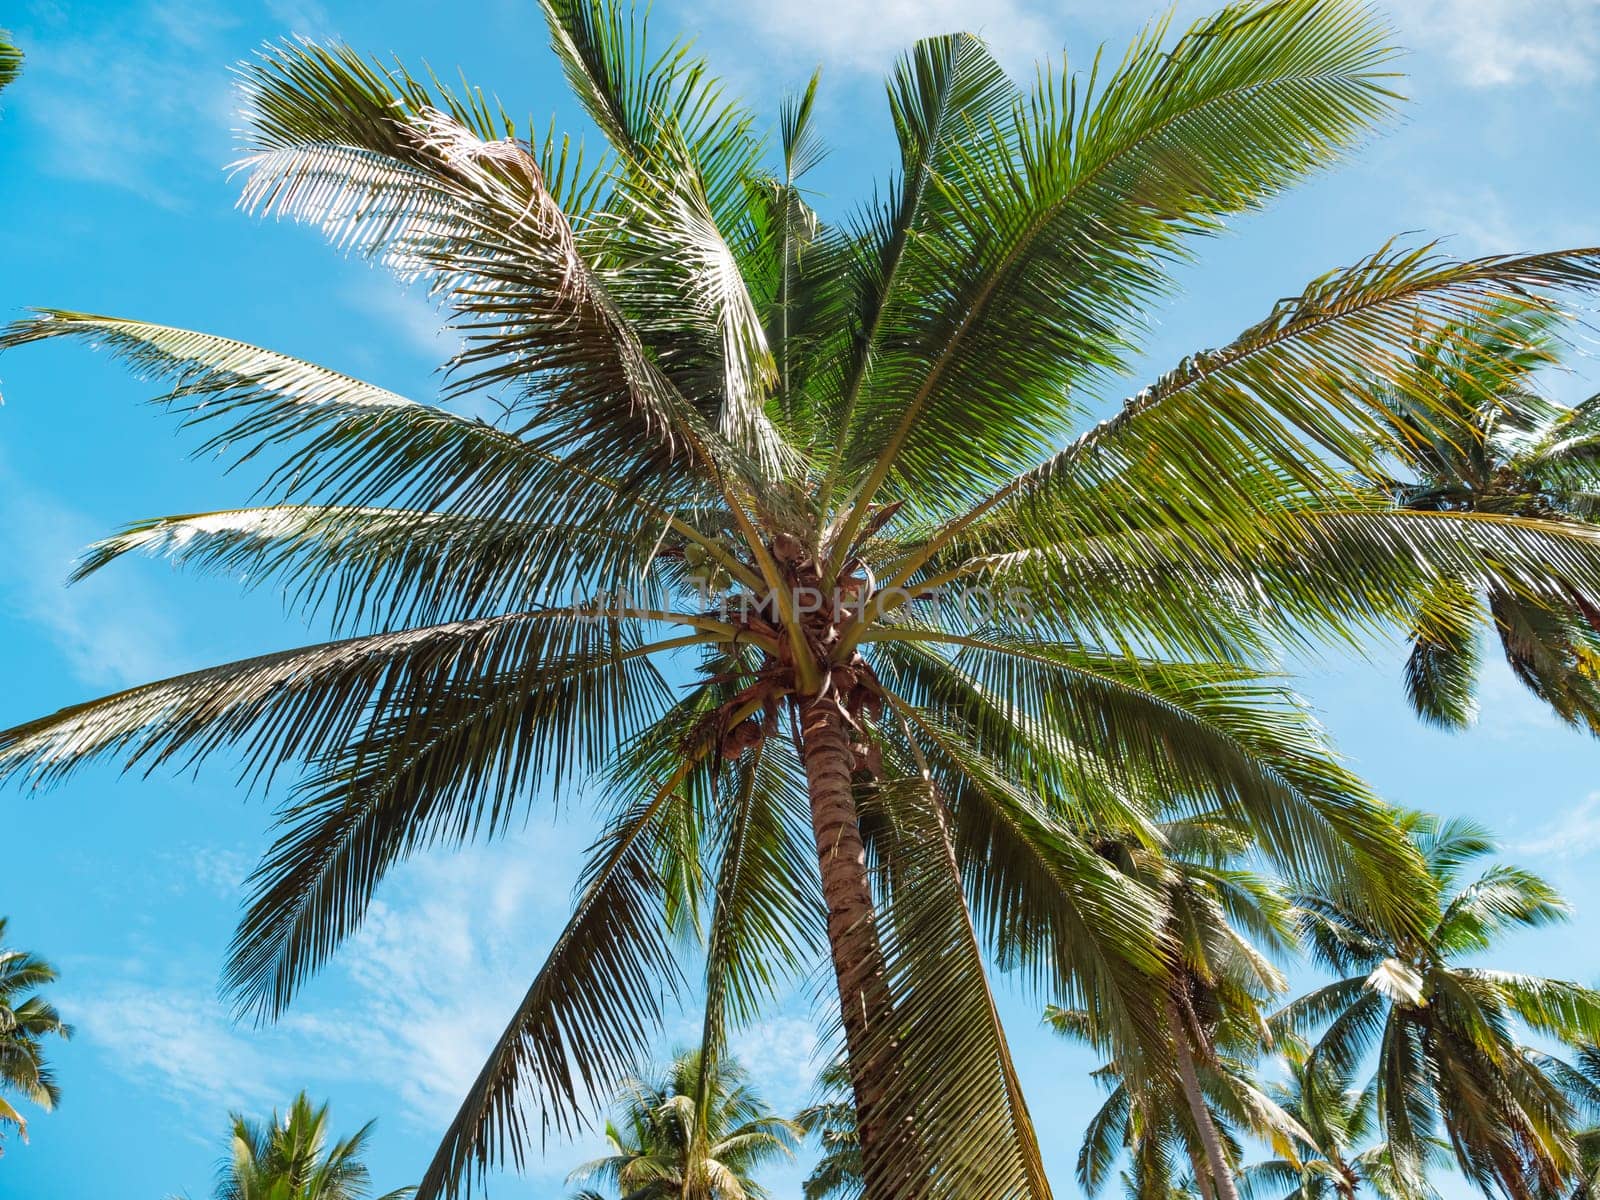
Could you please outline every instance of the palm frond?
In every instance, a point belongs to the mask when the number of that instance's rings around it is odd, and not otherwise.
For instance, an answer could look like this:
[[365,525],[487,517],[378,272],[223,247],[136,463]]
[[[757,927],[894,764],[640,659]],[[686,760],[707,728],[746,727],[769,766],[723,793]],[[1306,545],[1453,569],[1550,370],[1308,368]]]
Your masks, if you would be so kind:
[[585,1113],[636,1072],[661,1016],[659,989],[679,986],[682,976],[670,942],[664,937],[663,898],[651,843],[666,811],[676,802],[678,778],[674,776],[648,796],[625,809],[595,846],[574,912],[470,1089],[417,1189],[418,1200],[466,1194],[493,1167],[508,1163],[520,1169],[533,1145],[553,1130],[569,1135]]

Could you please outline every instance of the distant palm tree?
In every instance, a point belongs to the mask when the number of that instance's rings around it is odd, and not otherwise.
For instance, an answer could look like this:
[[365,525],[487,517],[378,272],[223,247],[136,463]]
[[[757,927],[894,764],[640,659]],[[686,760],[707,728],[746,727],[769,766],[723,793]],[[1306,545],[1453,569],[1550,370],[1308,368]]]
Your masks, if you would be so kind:
[[[1212,1200],[1238,1200],[1234,1178],[1240,1147],[1230,1129],[1257,1134],[1285,1147],[1301,1130],[1257,1085],[1253,1068],[1264,1047],[1265,1004],[1284,991],[1284,980],[1267,956],[1287,952],[1292,937],[1287,900],[1276,882],[1234,865],[1252,846],[1250,830],[1215,813],[1163,822],[1149,830],[1158,849],[1130,838],[1100,838],[1098,853],[1160,897],[1165,915],[1160,937],[1165,965],[1163,982],[1143,1000],[1159,1010],[1168,1034],[1165,1057],[1175,1069],[1131,1079],[1122,1061],[1139,1048],[1118,1043],[1102,1013],[1051,1006],[1045,1020],[1059,1032],[1078,1037],[1114,1054],[1113,1062],[1099,1072],[1111,1093],[1087,1129],[1078,1162],[1078,1180],[1091,1195],[1105,1185],[1112,1165],[1126,1152],[1131,1162],[1134,1187],[1165,1194],[1191,1187]],[[1187,1161],[1192,1179],[1180,1187],[1179,1161]]]
[[[1090,1118],[1079,1149],[1076,1174],[1086,1194],[1098,1197],[1112,1181],[1114,1168],[1127,1196],[1140,1200],[1192,1198],[1210,1200],[1212,1195],[1204,1148],[1199,1144],[1188,1103],[1128,1086],[1114,1061],[1092,1072],[1092,1078],[1108,1091],[1105,1100]],[[1241,1159],[1243,1148],[1218,1100],[1223,1091],[1251,1083],[1253,1064],[1234,1059],[1217,1060],[1198,1080],[1217,1146],[1230,1165]],[[1073,1025],[1072,1014],[1058,1008],[1046,1011],[1046,1020],[1060,1032]]]
[[[1337,1075],[1326,1061],[1311,1061],[1301,1046],[1279,1047],[1289,1076],[1286,1081],[1269,1086],[1269,1093],[1309,1136],[1294,1158],[1278,1158],[1252,1163],[1239,1174],[1242,1200],[1353,1200],[1364,1186],[1386,1200],[1434,1200],[1431,1188],[1411,1193],[1394,1177],[1386,1144],[1373,1140],[1379,1132],[1375,1087],[1352,1088],[1349,1077]],[[1433,1144],[1428,1165],[1440,1165],[1449,1148]]]
[[[350,1137],[330,1143],[327,1105],[315,1109],[303,1091],[281,1117],[275,1110],[266,1124],[232,1113],[230,1146],[213,1191],[214,1200],[367,1200],[371,1195],[370,1172],[361,1158],[374,1123],[370,1122]],[[406,1200],[415,1190],[407,1186],[384,1194],[375,1200]]]
[[1279,301],[1226,346],[1187,357],[1128,397],[1120,380],[1202,239],[1339,159],[1394,110],[1392,33],[1362,0],[1265,0],[1231,5],[1179,32],[1162,19],[1090,79],[1053,64],[1019,86],[976,36],[919,41],[889,80],[895,174],[844,221],[823,221],[807,184],[820,155],[815,82],[780,107],[772,150],[695,53],[654,42],[626,0],[545,0],[559,65],[611,151],[598,168],[564,138],[535,136],[474,90],[459,94],[341,48],[284,42],[246,65],[245,205],[322,227],[337,243],[432,289],[463,338],[447,390],[503,412],[494,424],[238,340],[125,319],[51,309],[9,327],[0,346],[76,336],[124,356],[225,453],[269,468],[265,506],[150,520],[95,548],[85,572],[141,549],[285,584],[335,625],[334,640],[190,673],[67,709],[0,735],[0,776],[58,778],[96,757],[149,766],[235,752],[261,780],[304,771],[235,942],[227,977],[244,1007],[276,1016],[357,927],[386,872],[414,851],[503,833],[535,801],[602,777],[610,798],[575,909],[458,1110],[421,1185],[429,1200],[584,1119],[647,1054],[668,990],[682,996],[681,933],[704,928],[707,1048],[817,963],[832,968],[869,1188],[879,1200],[910,1192],[1049,1194],[1042,1159],[983,965],[998,941],[1025,932],[1039,993],[1097,1008],[1154,1057],[1171,1039],[1148,992],[1161,978],[1158,902],[1084,843],[1079,822],[1145,827],[1116,784],[1153,777],[1199,811],[1224,806],[1272,861],[1303,876],[1358,878],[1386,912],[1425,881],[1364,787],[1335,763],[1288,685],[1258,672],[1272,642],[1404,627],[1441,580],[1600,596],[1600,536],[1569,524],[1401,510],[1350,482],[1397,450],[1373,381],[1404,387],[1411,348],[1495,302],[1552,306],[1565,289],[1600,285],[1600,250],[1457,261],[1391,244]]
[[[1407,474],[1377,481],[1404,508],[1445,513],[1486,513],[1509,518],[1591,522],[1600,514],[1600,395],[1569,408],[1539,393],[1536,372],[1559,363],[1560,327],[1551,315],[1505,306],[1463,328],[1454,348],[1443,352],[1438,344],[1423,347],[1407,387],[1389,392],[1386,407]],[[1459,585],[1444,585],[1422,611],[1406,670],[1407,692],[1418,713],[1437,723],[1459,727],[1472,719],[1478,670],[1477,633],[1483,619],[1482,603],[1515,677],[1566,721],[1600,735],[1600,606],[1580,590],[1563,597],[1532,597],[1507,584],[1495,584],[1476,592]]]
[[42,1039],[51,1036],[68,1038],[72,1032],[38,990],[57,980],[57,971],[41,957],[6,946],[7,919],[0,916],[0,1127],[13,1124],[26,1141],[27,1125],[20,1112],[6,1100],[4,1092],[15,1094],[49,1111],[60,1101],[60,1090],[43,1056]]
[[0,90],[16,78],[20,72],[24,55],[12,42],[10,32],[0,28]]
[[815,1141],[821,1153],[802,1185],[803,1200],[860,1200],[866,1190],[855,1109],[850,1096],[850,1084],[847,1064],[840,1058],[823,1069],[816,1082],[820,1098],[797,1114],[796,1121],[807,1137]]
[[1565,1043],[1589,1047],[1600,1041],[1600,993],[1574,983],[1462,964],[1459,960],[1491,952],[1501,934],[1518,928],[1542,926],[1566,918],[1567,908],[1556,892],[1538,876],[1513,866],[1492,866],[1467,883],[1462,868],[1495,849],[1487,833],[1471,822],[1411,814],[1401,818],[1425,857],[1436,886],[1431,920],[1421,935],[1376,921],[1351,889],[1297,897],[1302,935],[1318,961],[1344,977],[1293,1001],[1273,1018],[1276,1028],[1296,1035],[1321,1028],[1309,1065],[1348,1078],[1377,1050],[1375,1100],[1396,1189],[1421,1191],[1432,1138],[1445,1137],[1463,1174],[1477,1187],[1521,1200],[1560,1193],[1578,1164],[1563,1065],[1518,1042],[1514,1021]]
[[[649,1082],[634,1080],[625,1089],[620,1113],[605,1130],[611,1153],[578,1167],[570,1177],[573,1182],[604,1181],[616,1187],[619,1200],[763,1200],[768,1194],[754,1176],[765,1165],[791,1157],[802,1131],[796,1123],[773,1114],[750,1086],[742,1068],[724,1058],[711,1071],[704,1071],[700,1051],[679,1056],[660,1079]],[[602,1195],[589,1189],[579,1194],[586,1199]]]

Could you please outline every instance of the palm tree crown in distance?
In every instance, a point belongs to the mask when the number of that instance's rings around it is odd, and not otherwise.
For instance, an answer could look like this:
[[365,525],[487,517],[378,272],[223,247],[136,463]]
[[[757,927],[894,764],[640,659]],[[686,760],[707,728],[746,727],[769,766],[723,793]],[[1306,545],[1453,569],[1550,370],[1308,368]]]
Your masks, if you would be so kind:
[[[726,1055],[709,1071],[697,1051],[678,1056],[658,1081],[630,1080],[624,1087],[618,1116],[605,1130],[611,1153],[577,1168],[571,1179],[584,1182],[601,1181],[614,1186],[621,1200],[762,1200],[769,1194],[754,1178],[762,1166],[790,1157],[802,1131],[795,1123],[773,1114],[751,1087],[744,1071]],[[580,1195],[598,1197],[602,1194],[588,1190]]]
[[1485,833],[1470,822],[1412,815],[1408,819],[1436,886],[1431,925],[1421,934],[1389,928],[1356,910],[1361,903],[1345,888],[1299,899],[1303,937],[1320,963],[1344,977],[1296,999],[1272,1019],[1286,1033],[1322,1030],[1307,1062],[1312,1069],[1348,1078],[1376,1052],[1375,1101],[1386,1149],[1389,1190],[1419,1194],[1435,1137],[1445,1138],[1464,1176],[1487,1194],[1496,1189],[1513,1200],[1558,1194],[1579,1163],[1573,1128],[1576,1111],[1565,1085],[1578,1077],[1568,1066],[1518,1042],[1514,1022],[1571,1046],[1600,1045],[1600,994],[1574,983],[1462,964],[1459,960],[1489,952],[1502,934],[1563,919],[1568,909],[1547,883],[1521,868],[1496,864],[1469,881],[1464,869],[1495,848]]
[[860,1200],[865,1187],[856,1112],[850,1096],[851,1086],[848,1064],[843,1058],[830,1061],[818,1074],[815,1099],[796,1115],[796,1123],[819,1152],[802,1185],[802,1200]]
[[813,120],[817,81],[782,106],[772,153],[692,53],[648,42],[643,21],[607,0],[548,0],[556,59],[609,149],[597,166],[565,139],[522,131],[477,92],[457,95],[339,48],[279,44],[246,66],[245,206],[321,225],[336,244],[430,285],[463,338],[448,393],[497,397],[507,417],[491,425],[241,341],[121,319],[49,310],[10,327],[0,345],[76,335],[173,384],[167,401],[218,450],[270,468],[261,507],[147,521],[96,547],[84,572],[137,549],[283,583],[337,626],[340,639],[169,679],[68,709],[0,736],[0,772],[44,782],[98,756],[154,767],[230,750],[254,773],[305,767],[236,939],[227,976],[243,1008],[270,1018],[358,924],[388,867],[422,847],[497,835],[534,801],[603,773],[613,800],[570,919],[472,1086],[420,1187],[429,1200],[571,1128],[637,1069],[680,973],[677,935],[705,930],[705,1059],[821,956],[832,965],[870,1195],[1045,1196],[1049,1188],[982,965],[1002,942],[1042,996],[1118,1023],[1124,1073],[1161,1075],[1168,1033],[1142,997],[1163,978],[1161,899],[1095,854],[1081,831],[1115,827],[1154,844],[1144,794],[1228,815],[1293,879],[1359,881],[1376,912],[1393,915],[1423,878],[1413,854],[1279,682],[1256,671],[1272,643],[1403,627],[1440,582],[1513,583],[1530,596],[1600,595],[1600,545],[1580,526],[1400,510],[1352,482],[1396,448],[1383,395],[1410,379],[1408,349],[1506,303],[1546,308],[1560,290],[1600,283],[1600,250],[1457,262],[1393,245],[1316,280],[1223,348],[1186,358],[1103,421],[1076,431],[1138,349],[1143,318],[1202,239],[1355,147],[1394,107],[1389,30],[1360,3],[1290,0],[1230,7],[1179,36],[1158,22],[1113,66],[1051,66],[1020,88],[968,34],[919,42],[887,84],[900,158],[891,184],[845,220],[824,222],[804,186],[823,149]]
[[[348,1138],[330,1141],[327,1104],[315,1108],[302,1091],[281,1117],[275,1110],[266,1124],[235,1113],[231,1115],[229,1152],[220,1167],[213,1193],[215,1200],[368,1200],[372,1195],[369,1170],[361,1159],[374,1123],[370,1122]],[[415,1189],[408,1187],[388,1192],[374,1200],[406,1200]]]
[[[1399,393],[1391,397],[1389,421],[1403,450],[1398,459],[1406,474],[1377,481],[1403,507],[1436,511],[1493,513],[1512,517],[1590,522],[1600,513],[1600,395],[1570,407],[1547,398],[1538,389],[1537,373],[1560,363],[1561,337],[1552,315],[1514,306],[1490,314],[1465,331],[1464,346],[1442,354],[1433,346],[1419,353],[1411,393],[1430,398],[1422,404]],[[1496,584],[1481,597],[1514,675],[1567,722],[1600,734],[1600,610],[1579,590],[1552,604]],[[1472,719],[1478,669],[1477,632],[1483,618],[1479,599],[1459,585],[1445,585],[1425,608],[1407,664],[1406,681],[1412,704],[1424,718],[1449,726],[1463,726]],[[1479,364],[1492,357],[1501,367],[1485,374]]]
[[[1240,1191],[1245,1200],[1354,1200],[1361,1189],[1369,1189],[1387,1200],[1434,1200],[1436,1194],[1422,1176],[1420,1191],[1394,1176],[1387,1147],[1381,1140],[1374,1083],[1362,1088],[1352,1086],[1353,1073],[1340,1074],[1325,1060],[1311,1060],[1304,1047],[1292,1041],[1280,1049],[1288,1078],[1269,1087],[1269,1093],[1300,1126],[1306,1138],[1293,1157],[1273,1158],[1251,1164],[1239,1174]],[[1425,1167],[1442,1166],[1448,1150],[1430,1143],[1425,1148]]]
[[60,1101],[60,1089],[44,1057],[42,1041],[51,1035],[65,1039],[71,1036],[71,1028],[63,1023],[55,1008],[38,992],[58,978],[54,966],[38,956],[6,945],[7,919],[0,916],[0,1129],[11,1124],[26,1141],[27,1124],[21,1113],[8,1101],[7,1096],[19,1097],[50,1111]]
[[8,31],[0,28],[0,89],[13,82],[20,72],[24,57],[21,51],[12,42]]
[[1087,1128],[1078,1159],[1078,1181],[1090,1196],[1101,1192],[1114,1165],[1126,1152],[1132,1189],[1140,1194],[1165,1195],[1181,1190],[1180,1170],[1207,1200],[1236,1200],[1238,1143],[1230,1131],[1250,1132],[1282,1148],[1304,1131],[1255,1084],[1253,1066],[1264,1051],[1265,1005],[1283,992],[1286,984],[1268,956],[1282,956],[1290,946],[1289,904],[1275,883],[1238,866],[1253,844],[1248,831],[1212,814],[1161,822],[1157,827],[1163,852],[1155,855],[1127,838],[1101,838],[1097,851],[1126,875],[1137,877],[1161,896],[1166,915],[1162,941],[1168,957],[1162,987],[1147,994],[1147,1002],[1158,1008],[1168,1032],[1175,1077],[1163,1080],[1129,1079],[1119,1064],[1135,1048],[1118,1045],[1115,1025],[1105,1029],[1095,1011],[1047,1007],[1045,1021],[1059,1032],[1089,1041],[1110,1053],[1111,1062],[1097,1072],[1110,1094]]

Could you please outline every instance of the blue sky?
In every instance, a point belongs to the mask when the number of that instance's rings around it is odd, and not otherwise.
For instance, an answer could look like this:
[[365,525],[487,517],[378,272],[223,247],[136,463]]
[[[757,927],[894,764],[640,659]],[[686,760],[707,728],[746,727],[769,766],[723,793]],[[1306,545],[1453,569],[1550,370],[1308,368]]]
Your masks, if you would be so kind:
[[[265,843],[269,805],[240,793],[225,762],[190,776],[135,779],[95,770],[46,795],[5,793],[0,906],[17,940],[52,957],[64,971],[56,996],[79,1035],[55,1053],[67,1101],[0,1161],[0,1196],[76,1200],[206,1194],[228,1107],[264,1110],[303,1086],[331,1100],[340,1126],[380,1119],[371,1160],[382,1188],[410,1182],[561,920],[588,828],[579,796],[504,843],[413,863],[390,881],[366,929],[275,1029],[233,1026],[215,991],[244,873]],[[37,303],[134,316],[246,338],[427,398],[452,344],[432,309],[362,264],[341,260],[307,230],[243,217],[224,174],[234,121],[227,68],[267,38],[299,32],[465,76],[543,123],[552,111],[578,130],[532,3],[198,3],[22,3],[3,15],[30,57],[23,78],[0,98],[0,318]],[[1224,339],[1317,273],[1352,260],[1398,232],[1450,235],[1457,254],[1599,243],[1596,81],[1600,68],[1600,2],[1586,0],[1395,0],[1412,102],[1396,125],[1354,159],[1212,245],[1151,330],[1150,371]],[[68,563],[84,543],[134,518],[244,502],[252,482],[196,460],[169,420],[140,403],[153,390],[80,347],[48,346],[0,359],[0,725],[127,684],[316,637],[275,595],[134,562],[66,591]],[[1499,965],[1600,982],[1600,744],[1559,727],[1497,667],[1485,686],[1485,718],[1470,737],[1424,730],[1401,704],[1396,651],[1376,645],[1368,663],[1306,663],[1303,684],[1347,754],[1390,799],[1487,821],[1518,860],[1549,873],[1578,907],[1573,928],[1512,941]],[[1016,73],[1067,45],[1080,65],[1103,39],[1118,51],[1151,11],[1119,0],[1037,5],[1020,0],[712,1],[696,5],[660,1],[657,26],[692,31],[734,85],[765,110],[824,63],[820,118],[835,151],[814,178],[825,212],[842,213],[884,179],[891,153],[880,79],[893,55],[920,34],[976,27]],[[1082,1122],[1095,1102],[1084,1055],[1041,1034],[1033,1005],[1008,993],[1004,1003],[1052,1173],[1065,1196]],[[810,1080],[812,1036],[802,1001],[744,1037],[743,1049],[772,1099],[798,1104]],[[493,1197],[552,1197],[589,1147],[556,1145],[525,1177],[496,1179]],[[1582,348],[1555,391],[1570,396],[1600,387],[1600,371]]]

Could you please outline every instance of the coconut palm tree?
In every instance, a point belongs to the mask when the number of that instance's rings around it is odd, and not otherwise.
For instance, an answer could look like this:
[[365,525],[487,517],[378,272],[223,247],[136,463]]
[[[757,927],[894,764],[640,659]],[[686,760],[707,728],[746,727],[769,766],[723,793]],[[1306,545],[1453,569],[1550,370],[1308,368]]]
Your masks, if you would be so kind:
[[1111,1092],[1089,1125],[1078,1159],[1078,1180],[1092,1196],[1103,1188],[1115,1163],[1125,1152],[1131,1160],[1134,1189],[1164,1194],[1180,1189],[1179,1168],[1185,1160],[1200,1196],[1237,1200],[1235,1180],[1240,1146],[1231,1129],[1266,1137],[1292,1154],[1290,1139],[1304,1135],[1298,1124],[1261,1090],[1254,1077],[1254,1065],[1265,1047],[1265,1005],[1284,990],[1284,979],[1266,955],[1286,953],[1291,941],[1287,901],[1275,883],[1233,864],[1251,845],[1250,832],[1227,820],[1205,815],[1163,822],[1155,828],[1164,850],[1155,854],[1126,838],[1100,838],[1098,853],[1160,896],[1166,916],[1160,934],[1166,968],[1162,987],[1152,992],[1169,1035],[1167,1058],[1175,1069],[1152,1078],[1128,1078],[1121,1064],[1126,1055],[1095,1012],[1050,1006],[1045,1019],[1054,1029],[1113,1052],[1113,1062],[1097,1072]]
[[1298,1033],[1321,1028],[1309,1065],[1349,1077],[1376,1051],[1375,1100],[1397,1189],[1419,1190],[1431,1137],[1445,1137],[1464,1176],[1487,1193],[1494,1188],[1518,1200],[1557,1193],[1576,1166],[1571,1105],[1559,1063],[1518,1042],[1514,1020],[1544,1036],[1588,1046],[1600,1039],[1600,994],[1578,984],[1464,964],[1459,959],[1491,953],[1499,936],[1518,928],[1543,926],[1565,918],[1567,907],[1547,883],[1523,869],[1496,864],[1468,882],[1463,869],[1495,848],[1484,830],[1469,822],[1411,814],[1402,819],[1425,857],[1436,884],[1431,926],[1422,937],[1394,930],[1361,911],[1361,901],[1347,889],[1297,897],[1302,935],[1318,960],[1342,978],[1293,1001],[1273,1018],[1277,1028]]
[[[1159,1197],[1191,1197],[1202,1200],[1210,1196],[1204,1153],[1188,1114],[1187,1101],[1164,1103],[1145,1090],[1130,1088],[1113,1062],[1092,1071],[1092,1077],[1108,1092],[1105,1100],[1092,1116],[1084,1134],[1077,1161],[1077,1179],[1088,1195],[1102,1194],[1120,1163],[1124,1164],[1117,1175],[1129,1197],[1150,1200]],[[1242,1146],[1214,1099],[1219,1089],[1249,1080],[1251,1066],[1230,1059],[1202,1077],[1200,1083],[1213,1135],[1230,1164],[1242,1157]],[[1071,1031],[1076,1014],[1052,1008],[1045,1017],[1059,1031]]]
[[[1452,513],[1487,513],[1544,520],[1591,521],[1600,511],[1600,395],[1570,408],[1539,393],[1536,373],[1559,363],[1560,328],[1548,315],[1513,306],[1497,309],[1469,324],[1457,349],[1440,355],[1437,345],[1422,348],[1407,396],[1393,395],[1388,408],[1406,473],[1376,481],[1402,507]],[[1422,612],[1406,668],[1407,692],[1416,710],[1429,721],[1459,727],[1471,720],[1478,669],[1477,631],[1487,615],[1514,675],[1567,722],[1600,734],[1600,609],[1581,591],[1552,601],[1526,596],[1501,583],[1476,594],[1460,585],[1446,585]]]
[[[1578,1128],[1574,1136],[1577,1160],[1565,1193],[1569,1200],[1590,1200],[1600,1192],[1600,1047],[1591,1045],[1580,1048],[1570,1064],[1553,1059],[1550,1066],[1566,1093],[1578,1118]],[[1529,1178],[1530,1191],[1538,1188],[1537,1180]]]
[[0,89],[13,82],[20,72],[24,55],[12,42],[11,37],[8,31],[0,28]]
[[[658,1081],[633,1080],[624,1088],[620,1114],[606,1129],[609,1153],[578,1168],[569,1179],[579,1182],[600,1180],[614,1186],[621,1200],[761,1200],[769,1194],[754,1178],[763,1166],[792,1156],[802,1130],[796,1123],[771,1113],[737,1064],[724,1057],[711,1072],[704,1069],[699,1051],[679,1055]],[[581,1194],[586,1197],[600,1194],[591,1190]]]
[[44,1057],[42,1043],[46,1037],[70,1038],[71,1028],[63,1023],[53,1006],[38,993],[58,978],[55,968],[39,956],[6,946],[7,919],[0,916],[0,1128],[12,1124],[26,1142],[28,1125],[19,1111],[7,1101],[5,1093],[18,1096],[48,1111],[60,1101],[60,1089]]
[[271,467],[260,507],[150,520],[96,547],[84,572],[138,549],[282,583],[335,626],[334,640],[160,681],[62,711],[0,735],[0,775],[50,781],[97,757],[150,766],[230,752],[253,778],[303,769],[236,939],[227,976],[244,1009],[271,1018],[359,923],[388,868],[420,848],[500,834],[535,800],[600,775],[612,800],[572,916],[473,1084],[420,1187],[428,1200],[526,1152],[540,1129],[568,1130],[637,1068],[681,975],[680,933],[705,930],[706,1055],[820,958],[833,967],[869,1192],[1046,1195],[1042,1164],[982,966],[999,941],[1025,945],[1040,994],[1095,1011],[1156,1058],[1168,1035],[1141,997],[1159,973],[1159,901],[1092,851],[1078,829],[1148,827],[1126,779],[1239,820],[1286,872],[1365,881],[1375,908],[1398,918],[1421,870],[1360,783],[1336,765],[1290,691],[1254,670],[1276,638],[1349,637],[1404,625],[1440,581],[1513,579],[1532,595],[1600,594],[1598,539],[1579,526],[1399,510],[1351,483],[1393,449],[1373,380],[1404,388],[1412,345],[1497,302],[1549,307],[1563,289],[1600,283],[1600,251],[1456,261],[1393,245],[1316,280],[1221,349],[1194,355],[1085,428],[1138,347],[1142,319],[1202,238],[1335,160],[1393,110],[1389,30],[1354,0],[1276,0],[1232,6],[1177,35],[1161,21],[1090,80],[1050,67],[1024,90],[967,34],[919,42],[889,80],[899,170],[852,219],[824,222],[806,185],[821,152],[813,82],[781,108],[773,155],[696,56],[608,0],[546,0],[556,59],[611,153],[597,166],[566,139],[524,131],[476,90],[457,94],[339,47],[277,44],[246,66],[245,206],[322,226],[337,245],[430,286],[463,338],[446,392],[502,405],[490,423],[227,337],[54,309],[11,326],[0,345],[76,336],[125,356],[217,451]]
[[[1430,1200],[1435,1194],[1425,1183],[1423,1192],[1408,1192],[1392,1171],[1387,1146],[1372,1140],[1378,1131],[1375,1087],[1353,1088],[1350,1076],[1336,1074],[1327,1062],[1310,1060],[1302,1046],[1289,1045],[1278,1048],[1287,1071],[1287,1080],[1269,1085],[1268,1092],[1309,1136],[1294,1159],[1278,1158],[1255,1162],[1239,1172],[1240,1195],[1247,1200],[1353,1200],[1364,1186],[1387,1200]],[[1445,1166],[1449,1148],[1434,1142],[1428,1147],[1427,1166]]]
[[850,1095],[850,1079],[847,1062],[841,1058],[829,1063],[820,1073],[817,1081],[818,1099],[797,1114],[796,1121],[806,1136],[816,1142],[821,1153],[802,1185],[803,1200],[860,1200],[864,1193],[865,1185],[855,1110]]
[[[230,1149],[222,1164],[213,1193],[215,1200],[367,1200],[371,1195],[370,1173],[361,1159],[374,1124],[370,1122],[350,1137],[330,1142],[327,1104],[314,1108],[305,1093],[301,1092],[281,1117],[275,1110],[265,1125],[237,1113],[231,1114]],[[409,1187],[388,1192],[376,1200],[404,1200],[415,1191]]]

